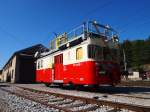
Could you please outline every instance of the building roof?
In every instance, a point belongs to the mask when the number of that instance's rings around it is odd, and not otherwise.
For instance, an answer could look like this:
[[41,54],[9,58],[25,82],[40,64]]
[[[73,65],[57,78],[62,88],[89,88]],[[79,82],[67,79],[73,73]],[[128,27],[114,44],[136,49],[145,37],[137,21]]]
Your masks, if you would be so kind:
[[30,47],[28,47],[27,48],[14,52],[13,54],[4,66],[3,68],[5,68],[5,67],[10,61],[13,57],[17,55],[17,56],[20,55],[24,56],[22,55],[26,56],[30,56],[34,57],[34,56],[37,51],[40,52],[44,52],[50,50],[41,44],[38,44]]
[[41,52],[48,51],[48,48],[47,48],[41,44],[38,44],[33,46],[20,50],[15,52],[15,54],[19,54],[22,53],[30,55],[34,55],[37,51]]

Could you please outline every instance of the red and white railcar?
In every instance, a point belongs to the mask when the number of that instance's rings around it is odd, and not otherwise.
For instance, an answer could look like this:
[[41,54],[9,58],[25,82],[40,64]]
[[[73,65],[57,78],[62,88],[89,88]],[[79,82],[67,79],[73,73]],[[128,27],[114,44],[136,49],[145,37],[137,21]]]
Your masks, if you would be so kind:
[[92,21],[91,21],[86,24],[85,23],[71,32],[60,35],[50,42],[50,51],[45,53],[40,54],[39,58],[37,59],[36,72],[36,82],[51,83],[64,84],[85,85],[91,85],[110,84],[110,85],[119,83],[120,81],[120,76],[119,59],[119,55],[118,38],[116,33],[113,29],[108,26],[105,26]]

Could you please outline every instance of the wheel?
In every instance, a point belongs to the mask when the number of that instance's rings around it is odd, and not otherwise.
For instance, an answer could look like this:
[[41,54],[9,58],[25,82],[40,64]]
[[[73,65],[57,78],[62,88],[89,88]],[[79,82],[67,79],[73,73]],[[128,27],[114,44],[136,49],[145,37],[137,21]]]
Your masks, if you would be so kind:
[[63,84],[58,84],[60,88],[63,88]]
[[99,89],[99,85],[93,85],[91,88],[92,91],[97,91]]
[[82,85],[75,85],[75,89],[78,90],[82,90],[84,86]]
[[44,83],[48,88],[51,84],[52,83]]
[[112,83],[111,86],[114,87],[116,86],[116,83]]

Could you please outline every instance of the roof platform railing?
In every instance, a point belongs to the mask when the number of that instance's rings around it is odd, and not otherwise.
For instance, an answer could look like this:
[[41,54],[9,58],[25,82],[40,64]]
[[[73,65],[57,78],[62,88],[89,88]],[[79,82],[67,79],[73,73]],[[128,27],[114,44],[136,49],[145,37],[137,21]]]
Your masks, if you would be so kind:
[[109,26],[107,25],[98,24],[96,21],[90,21],[86,23],[84,23],[71,31],[68,33],[63,33],[63,34],[58,36],[53,40],[50,42],[50,51],[55,51],[61,49],[59,48],[64,48],[65,45],[65,48],[70,46],[71,43],[77,44],[81,42],[82,41],[84,41],[87,37],[88,39],[88,36],[92,34],[93,35],[98,35],[96,36],[90,36],[90,38],[98,37],[99,38],[103,38],[107,41],[111,41],[115,39],[117,40],[118,38],[117,32]]
[[61,47],[65,45],[65,44],[72,43],[74,41],[79,40],[83,40],[85,37],[85,26],[83,25],[80,26],[74,29],[68,33],[66,35],[66,39],[65,40],[67,41],[60,41],[59,47]]
[[65,45],[67,45],[67,44],[79,39],[80,41],[81,39],[80,38],[84,39],[85,37],[84,33],[85,35],[84,31],[85,33],[85,25],[83,24],[79,26],[68,33],[63,33],[63,34],[58,36],[53,40],[50,42],[50,50],[55,50],[60,48]]
[[108,25],[104,25],[100,24],[95,21],[89,21],[87,24],[87,32],[90,33],[96,34],[103,37],[107,38],[108,40],[112,38],[113,37],[118,35],[117,31],[116,31]]

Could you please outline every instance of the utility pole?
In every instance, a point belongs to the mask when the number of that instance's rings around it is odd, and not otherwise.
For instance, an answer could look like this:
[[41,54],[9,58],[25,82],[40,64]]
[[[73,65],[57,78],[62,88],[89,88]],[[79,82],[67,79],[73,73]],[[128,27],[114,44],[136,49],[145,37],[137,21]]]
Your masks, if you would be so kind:
[[128,70],[127,69],[126,56],[124,49],[123,48],[123,52],[124,62],[124,71]]

